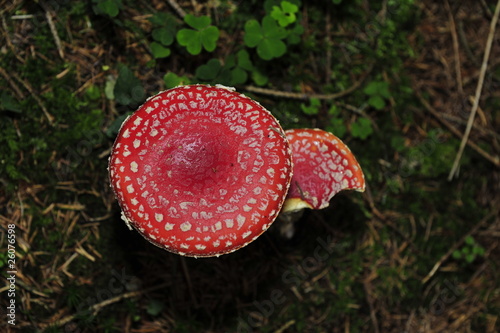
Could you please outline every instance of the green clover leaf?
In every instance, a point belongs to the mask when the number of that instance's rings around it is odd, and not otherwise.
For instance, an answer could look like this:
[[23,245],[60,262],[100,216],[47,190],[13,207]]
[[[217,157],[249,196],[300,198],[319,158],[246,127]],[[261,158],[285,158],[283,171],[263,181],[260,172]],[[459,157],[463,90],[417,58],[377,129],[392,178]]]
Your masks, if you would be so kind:
[[152,37],[157,41],[166,46],[170,45],[173,43],[175,34],[175,26],[164,26],[154,29],[152,32]]
[[161,44],[157,42],[152,42],[150,45],[151,51],[153,55],[154,58],[163,58],[167,57],[171,54],[171,50],[170,49],[165,47]]
[[389,90],[389,86],[387,82],[383,81],[372,81],[367,85],[363,91],[366,94],[370,96],[368,102],[368,104],[379,110],[383,109],[386,105],[385,100],[391,97]]
[[188,25],[197,30],[201,30],[209,26],[211,22],[211,21],[210,17],[206,16],[197,17],[193,15],[189,14],[187,14],[184,18],[184,20]]
[[316,98],[311,98],[310,100],[310,104],[308,105],[304,104],[306,103],[301,103],[300,105],[301,109],[305,114],[310,115],[317,115],[319,111],[321,104],[320,100]]
[[191,83],[189,79],[185,76],[179,76],[173,72],[169,72],[164,75],[163,79],[166,87],[168,89],[176,87],[180,85],[190,84]]
[[330,117],[330,123],[326,128],[327,130],[335,135],[340,138],[344,136],[347,131],[347,129],[345,125],[344,120],[341,114],[341,108],[335,105],[332,105],[328,111],[328,113]]
[[292,23],[296,22],[296,17],[295,13],[298,12],[298,6],[287,1],[281,1],[281,7],[274,6],[270,15],[278,22],[281,27],[285,27]]
[[245,83],[248,79],[248,75],[247,71],[252,72],[254,69],[253,65],[251,62],[249,53],[245,50],[240,50],[235,56],[231,55],[226,59],[225,67],[230,69],[231,74],[231,78],[230,85],[237,85]]
[[231,81],[231,73],[227,66],[222,66],[221,62],[217,59],[211,59],[204,65],[199,66],[196,70],[195,74],[197,78],[203,81],[215,81],[221,84],[229,85]]
[[106,14],[113,18],[117,16],[118,15],[120,10],[123,6],[121,0],[108,0],[100,1],[94,0],[94,3],[96,3],[96,6],[94,10],[97,14]]
[[127,66],[123,65],[119,65],[118,69],[119,75],[114,86],[113,94],[117,102],[123,105],[127,105],[134,104],[141,102],[144,98],[145,92],[141,82]]
[[373,133],[373,131],[371,123],[369,119],[365,118],[359,118],[358,120],[351,125],[351,133],[353,137],[355,137],[359,138],[363,140]]
[[289,29],[289,34],[287,40],[288,44],[292,45],[300,43],[301,39],[301,35],[304,33],[304,29],[302,25],[298,24],[296,25],[290,31]]
[[203,48],[210,52],[215,50],[217,41],[220,34],[219,28],[210,25],[211,21],[210,17],[206,16],[198,17],[189,14],[184,17],[184,21],[194,29],[181,29],[177,34],[177,40],[181,46],[185,46],[190,54],[195,55],[199,54]]
[[257,53],[259,57],[265,60],[268,60],[282,56],[286,51],[286,44],[281,40],[287,37],[287,32],[283,28],[279,26],[273,18],[269,16],[265,16],[262,21],[262,26],[257,20],[249,20],[245,25],[245,30],[244,43],[249,47],[257,47]]

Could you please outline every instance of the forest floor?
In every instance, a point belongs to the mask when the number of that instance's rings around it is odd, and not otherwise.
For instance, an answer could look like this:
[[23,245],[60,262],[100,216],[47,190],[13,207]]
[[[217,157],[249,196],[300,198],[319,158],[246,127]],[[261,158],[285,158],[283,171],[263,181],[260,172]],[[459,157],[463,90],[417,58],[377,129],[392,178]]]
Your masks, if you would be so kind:
[[[403,1],[391,7],[392,1],[329,1],[325,8],[317,1],[290,1],[298,6],[297,20],[287,28],[286,53],[270,60],[245,43],[243,22],[269,15],[272,4],[284,6],[281,1],[266,1],[264,6],[253,1],[147,1],[105,0],[81,1],[48,0],[44,1],[0,1],[0,269],[2,274],[0,331],[5,332],[479,332],[493,333],[500,331],[500,42],[495,1]],[[149,96],[178,83],[228,83],[265,105],[285,127],[320,127],[334,132],[348,144],[366,173],[367,191],[340,193],[325,210],[305,212],[291,241],[280,238],[275,226],[247,247],[219,258],[200,259],[186,258],[156,248],[124,225],[108,180],[107,161],[120,122]],[[210,17],[220,31],[215,52],[190,53],[173,37],[187,13]],[[252,63],[230,57],[243,49]]]

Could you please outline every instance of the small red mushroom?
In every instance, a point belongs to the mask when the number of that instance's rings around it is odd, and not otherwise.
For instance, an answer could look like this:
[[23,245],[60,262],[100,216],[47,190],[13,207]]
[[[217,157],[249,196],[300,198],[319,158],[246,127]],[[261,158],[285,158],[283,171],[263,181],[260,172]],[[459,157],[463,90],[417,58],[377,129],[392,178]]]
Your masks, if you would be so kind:
[[283,130],[272,114],[256,102],[230,88],[221,86],[191,85],[167,90],[152,97],[124,122],[113,147],[109,162],[110,181],[122,211],[122,217],[129,227],[134,228],[153,244],[177,254],[196,257],[217,256],[235,251],[253,241],[269,227],[280,211],[290,184],[291,176],[291,152]]
[[362,192],[365,188],[365,182],[363,173],[359,164],[350,150],[343,142],[331,133],[318,129],[292,129],[285,132],[292,149],[293,169],[292,182],[282,211],[283,213],[297,211],[304,208],[321,209],[327,207],[332,197],[342,190],[351,189]]

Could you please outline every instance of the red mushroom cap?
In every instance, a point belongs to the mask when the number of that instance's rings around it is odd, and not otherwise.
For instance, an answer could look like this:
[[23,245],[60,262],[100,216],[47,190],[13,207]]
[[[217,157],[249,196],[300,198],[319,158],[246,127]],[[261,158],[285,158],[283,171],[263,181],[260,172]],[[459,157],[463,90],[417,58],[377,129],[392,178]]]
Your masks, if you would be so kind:
[[292,182],[283,208],[283,212],[299,210],[304,208],[321,209],[327,207],[331,198],[341,190],[352,189],[363,192],[365,188],[365,182],[363,173],[359,164],[350,150],[343,142],[331,133],[318,129],[292,129],[285,132],[291,146],[293,162],[293,173]]
[[129,226],[133,227],[150,242],[171,252],[194,257],[216,256],[234,251],[250,243],[266,230],[276,218],[284,201],[291,179],[291,153],[284,132],[275,118],[262,106],[249,98],[223,86],[192,85],[179,87],[162,92],[152,97],[123,123],[111,153],[109,164],[110,181],[122,210],[122,217]]

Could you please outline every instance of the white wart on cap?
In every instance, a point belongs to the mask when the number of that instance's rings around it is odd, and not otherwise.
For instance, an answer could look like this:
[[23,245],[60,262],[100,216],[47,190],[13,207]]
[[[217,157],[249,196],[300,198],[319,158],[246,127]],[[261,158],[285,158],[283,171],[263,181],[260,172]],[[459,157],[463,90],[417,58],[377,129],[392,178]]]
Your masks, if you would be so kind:
[[326,208],[334,195],[343,190],[350,189],[362,192],[365,188],[365,180],[361,167],[348,147],[338,138],[331,133],[318,129],[292,129],[285,132],[292,149],[293,167],[293,179],[282,212],[290,212],[300,210],[304,208],[319,209]]
[[167,90],[152,97],[124,122],[113,147],[109,162],[109,171],[111,184],[122,210],[122,218],[152,243],[174,253],[196,257],[216,256],[234,251],[250,243],[266,230],[276,218],[283,204],[291,179],[291,153],[284,132],[275,118],[258,103],[232,89],[220,86],[190,85]]

